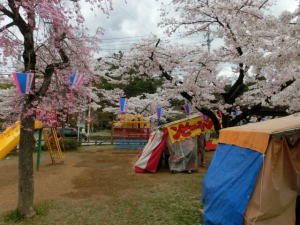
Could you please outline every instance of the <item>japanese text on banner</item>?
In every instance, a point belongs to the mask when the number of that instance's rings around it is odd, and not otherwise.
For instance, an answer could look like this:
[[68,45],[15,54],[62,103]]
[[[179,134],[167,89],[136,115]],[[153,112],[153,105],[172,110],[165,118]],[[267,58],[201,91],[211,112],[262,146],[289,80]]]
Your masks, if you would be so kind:
[[169,135],[170,138],[172,143],[190,138],[194,137],[203,133],[209,132],[213,132],[214,130],[213,122],[209,118],[205,120],[202,119],[202,117],[197,117],[187,121],[181,122],[167,127]]

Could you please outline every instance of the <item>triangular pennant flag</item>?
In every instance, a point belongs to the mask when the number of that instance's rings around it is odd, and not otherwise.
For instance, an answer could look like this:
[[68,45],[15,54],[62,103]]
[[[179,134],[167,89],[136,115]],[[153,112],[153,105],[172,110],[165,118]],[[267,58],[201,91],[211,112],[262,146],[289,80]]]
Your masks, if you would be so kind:
[[184,104],[186,105],[183,105],[184,110],[187,115],[190,114],[190,108],[189,104]]
[[82,83],[83,79],[83,76],[77,73],[72,73],[70,76],[69,82],[70,88],[71,90],[78,86]]
[[125,111],[126,102],[126,98],[120,98],[119,101],[119,108],[121,113],[124,113]]
[[162,108],[156,108],[156,111],[157,119],[160,120],[162,115]]
[[18,90],[18,93],[23,94],[29,94],[29,93],[31,89],[32,84],[34,76],[34,73],[27,73],[23,72],[25,73],[13,73],[13,77]]

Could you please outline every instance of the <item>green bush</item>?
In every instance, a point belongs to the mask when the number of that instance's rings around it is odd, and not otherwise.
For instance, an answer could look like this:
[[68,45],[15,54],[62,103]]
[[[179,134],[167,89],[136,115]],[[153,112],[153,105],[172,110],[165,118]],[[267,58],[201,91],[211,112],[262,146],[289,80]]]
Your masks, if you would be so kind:
[[78,146],[79,148],[80,143],[76,138],[64,138],[64,150],[77,150]]
[[41,150],[43,151],[47,151],[48,150],[46,145],[42,145]]
[[[72,150],[78,150],[76,149],[80,146],[80,142],[75,138],[64,138],[64,142],[63,145],[65,145],[60,147],[62,148],[60,149],[69,151]],[[42,143],[41,150],[44,151],[48,151],[47,145],[44,143],[43,145]],[[35,150],[37,151],[38,148],[37,145]],[[60,144],[62,144],[61,142],[60,140]]]
[[183,113],[179,114],[178,114],[171,117],[167,118],[166,122],[168,123],[176,121],[182,119],[186,118],[186,115]]
[[14,86],[13,84],[0,84],[0,89],[8,89]]

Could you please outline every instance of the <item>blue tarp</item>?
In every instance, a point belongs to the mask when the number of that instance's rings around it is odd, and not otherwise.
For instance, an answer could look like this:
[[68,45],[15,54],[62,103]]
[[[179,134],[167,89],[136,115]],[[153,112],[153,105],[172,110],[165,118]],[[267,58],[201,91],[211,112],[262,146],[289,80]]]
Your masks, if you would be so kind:
[[219,144],[216,152],[204,179],[203,186],[204,217],[205,225],[244,225],[243,217],[254,188],[263,160],[263,154],[252,150],[232,145]]

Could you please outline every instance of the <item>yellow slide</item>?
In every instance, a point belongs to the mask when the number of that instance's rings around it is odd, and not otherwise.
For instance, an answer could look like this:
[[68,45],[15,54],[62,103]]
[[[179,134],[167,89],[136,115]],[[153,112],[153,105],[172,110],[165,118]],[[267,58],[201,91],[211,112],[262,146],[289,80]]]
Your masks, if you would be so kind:
[[[20,121],[17,121],[15,124],[7,128],[0,136],[0,160],[2,159],[10,152],[19,144],[20,136]],[[35,121],[35,128],[38,129],[42,128],[41,124],[39,121]]]

